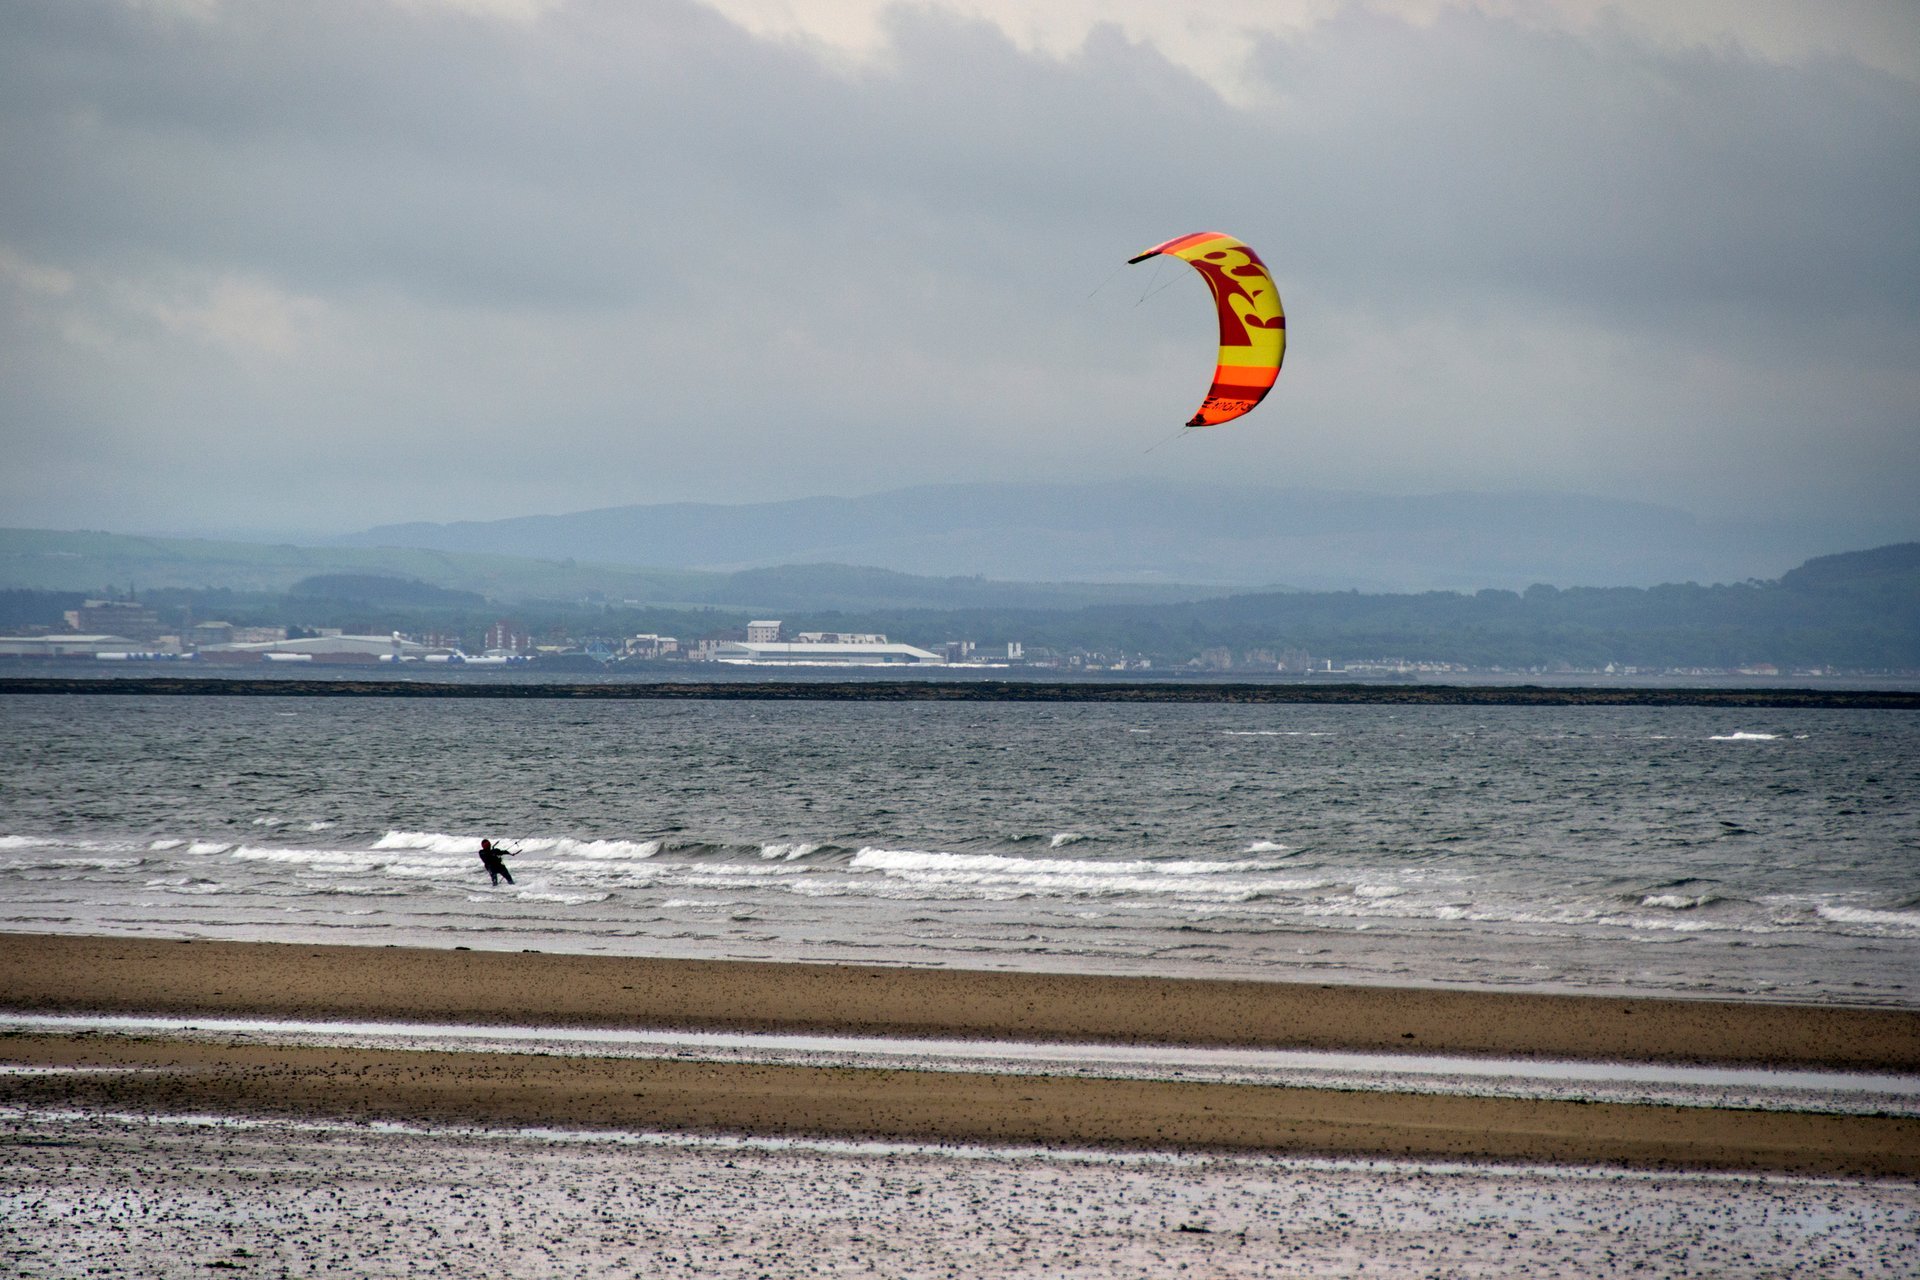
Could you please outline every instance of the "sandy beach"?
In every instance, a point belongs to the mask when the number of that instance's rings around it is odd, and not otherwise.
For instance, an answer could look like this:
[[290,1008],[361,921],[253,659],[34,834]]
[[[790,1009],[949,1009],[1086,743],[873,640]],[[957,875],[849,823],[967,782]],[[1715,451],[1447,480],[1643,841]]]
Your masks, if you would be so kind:
[[[1365,1273],[1461,1276],[1909,1274],[1920,1185],[1920,1117],[1053,1075],[838,1067],[551,1053],[371,1048],[182,1029],[170,1034],[7,1032],[0,1047],[0,1269],[24,1276],[257,1274],[659,1276],[1293,1277]],[[0,934],[0,1006],[14,1014],[337,1020],[540,1027],[717,1029],[1039,1041],[1289,1047],[1914,1072],[1920,1013],[1775,1005],[841,966],[644,960],[545,954]]]
[[[14,1105],[515,1125],[1387,1157],[1471,1159],[1906,1177],[1920,1175],[1920,1122],[1912,1119],[1145,1081],[367,1049],[21,1034],[6,1037],[1,1098]],[[1359,1049],[1912,1071],[1920,1064],[1920,1013],[1775,1005],[878,968],[641,960],[536,954],[0,935],[0,990],[12,1012],[123,1012],[529,1025],[828,1031],[873,1035]]]
[[1720,1000],[1656,1000],[1436,989],[1122,977],[872,966],[670,960],[536,953],[0,934],[0,1004],[15,1012],[177,1013],[539,1026],[651,1027],[1132,1044],[1152,1043],[1808,1067],[1874,1071],[1920,1071],[1920,1011],[1819,1007]]

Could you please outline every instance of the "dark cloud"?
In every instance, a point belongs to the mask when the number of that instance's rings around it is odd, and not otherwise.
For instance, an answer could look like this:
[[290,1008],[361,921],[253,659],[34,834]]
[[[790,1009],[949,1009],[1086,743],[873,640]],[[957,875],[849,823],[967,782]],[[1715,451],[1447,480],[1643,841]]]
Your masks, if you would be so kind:
[[[1894,506],[1920,459],[1919,317],[1920,92],[1911,81],[1833,58],[1795,64],[1653,47],[1610,29],[1580,36],[1463,13],[1420,26],[1362,10],[1258,47],[1252,77],[1268,100],[1249,105],[1111,28],[1062,59],[1021,52],[995,27],[916,8],[891,12],[884,58],[837,64],[801,43],[756,38],[695,3],[575,3],[526,24],[411,3],[230,3],[197,16],[149,6],[18,0],[0,20],[0,318],[9,452],[31,462],[0,490],[20,522],[192,524],[216,490],[240,522],[334,525],[465,514],[476,498],[505,513],[669,498],[781,497],[955,478],[1146,474],[1364,487],[1483,487],[1489,481],[1734,507],[1748,501]],[[1119,260],[1158,238],[1214,225],[1267,247],[1296,316],[1290,369],[1263,419],[1194,447],[1144,453],[1190,410],[1205,378],[1204,312],[1191,281],[1142,307],[1140,270],[1088,298]],[[58,492],[81,474],[98,498]]]

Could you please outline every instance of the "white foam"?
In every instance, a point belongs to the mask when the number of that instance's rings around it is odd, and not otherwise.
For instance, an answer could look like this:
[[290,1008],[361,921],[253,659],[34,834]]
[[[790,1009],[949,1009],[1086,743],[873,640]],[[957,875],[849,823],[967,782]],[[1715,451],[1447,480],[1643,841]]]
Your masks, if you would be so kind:
[[112,870],[138,867],[143,860],[137,857],[94,857],[70,857],[46,859],[29,865],[39,868],[53,870]]
[[1049,849],[1057,849],[1088,839],[1083,833],[1069,831],[1054,834],[1049,841]]
[[1888,926],[1920,931],[1920,911],[1881,910],[1840,906],[1823,905],[1816,908],[1816,914],[1823,919],[1837,923]]
[[448,862],[426,863],[391,863],[384,869],[387,875],[411,879],[432,878],[449,878],[453,876],[464,876],[470,869],[470,864],[463,862],[458,863]]
[[330,849],[276,848],[242,845],[232,850],[230,857],[242,861],[274,862],[296,864],[310,864],[329,867],[347,863],[366,864],[365,855]]
[[1640,905],[1644,907],[1677,910],[1689,910],[1703,906],[1715,900],[1709,895],[1656,894],[1646,896],[1641,899]]
[[187,852],[193,855],[213,855],[227,852],[234,847],[226,842],[203,840],[195,840],[188,845]]
[[1257,840],[1252,842],[1244,852],[1249,854],[1286,852],[1290,850],[1290,846],[1278,842],[1267,840]]
[[377,840],[372,847],[377,850],[419,850],[446,854],[461,853],[471,855],[477,851],[479,838],[432,832],[388,831]]
[[559,856],[601,860],[644,859],[653,857],[660,852],[662,845],[658,840],[632,841],[609,839],[583,840],[561,837],[551,841],[533,840],[517,841],[520,852],[549,852]]
[[808,842],[791,842],[789,843],[773,843],[762,846],[759,856],[768,860],[796,860],[804,858],[819,850],[822,846],[818,843]]
[[[155,840],[149,843],[148,850],[156,852],[164,852],[179,848],[186,844],[186,840],[175,838],[164,838]],[[1,843],[0,847],[5,847]]]
[[1266,861],[1147,860],[1027,859],[988,854],[963,854],[910,850],[890,850],[868,847],[859,850],[851,864],[856,868],[895,872],[949,873],[997,873],[1022,876],[1076,876],[1104,880],[1142,876],[1199,876],[1243,874],[1273,869]]
[[49,842],[39,837],[16,836],[0,836],[0,851],[30,848]]
[[1709,741],[1753,741],[1776,740],[1780,735],[1772,733],[1760,732],[1736,731],[1731,733],[1722,735],[1711,735]]

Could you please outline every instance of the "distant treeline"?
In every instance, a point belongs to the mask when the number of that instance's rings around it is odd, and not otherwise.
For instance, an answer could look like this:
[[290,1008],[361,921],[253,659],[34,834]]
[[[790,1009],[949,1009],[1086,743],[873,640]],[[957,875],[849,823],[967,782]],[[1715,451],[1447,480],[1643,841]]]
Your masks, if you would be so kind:
[[[779,616],[788,630],[882,631],[896,640],[932,647],[949,640],[971,640],[984,647],[1016,641],[1035,651],[1140,656],[1175,665],[1223,649],[1242,662],[1251,652],[1343,661],[1394,658],[1513,668],[1620,664],[1652,668],[1828,665],[1851,670],[1920,669],[1920,543],[1813,559],[1776,581],[1707,586],[1502,590],[1404,595],[1275,592],[1171,603],[1104,604],[1073,608],[902,608],[877,604],[857,610],[791,610],[620,606],[557,602],[498,605],[475,593],[374,575],[327,575],[306,580],[285,593],[168,589],[140,594],[170,625],[216,618],[242,626],[339,627],[356,634],[437,633],[476,647],[487,628],[504,617],[536,638],[618,638],[646,631],[694,639],[738,633],[752,616]],[[72,592],[0,591],[0,621],[8,629],[55,624],[81,600]]]
[[1478,667],[1600,667],[1609,662],[1653,668],[1830,665],[1851,669],[1920,669],[1920,543],[1815,559],[1775,581],[1709,586],[1688,584],[1641,588],[1530,588],[1523,593],[1489,589],[1473,594],[1364,595],[1357,593],[1269,593],[1149,607],[1096,607],[1064,613],[997,614],[966,612],[873,619],[878,627],[933,639],[939,632],[983,640],[1020,639],[1024,644],[1144,653],[1180,661],[1210,649],[1299,653],[1339,661],[1378,657],[1449,662]]

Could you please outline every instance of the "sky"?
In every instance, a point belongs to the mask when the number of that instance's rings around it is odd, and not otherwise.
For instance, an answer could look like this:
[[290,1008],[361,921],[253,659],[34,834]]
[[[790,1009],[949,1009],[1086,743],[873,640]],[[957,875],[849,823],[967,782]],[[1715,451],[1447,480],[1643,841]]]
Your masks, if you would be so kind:
[[[766,501],[952,481],[1120,479],[1415,493],[1517,489],[1656,501],[1712,519],[1841,519],[1879,535],[1920,535],[1920,11],[1911,2],[1340,0],[789,0],[8,0],[0,15],[0,526],[291,535],[645,503]],[[1261,251],[1287,302],[1288,364],[1268,401],[1239,423],[1178,436],[1212,374],[1215,323],[1203,283],[1179,264],[1122,265],[1145,246],[1198,229],[1232,232]]]

